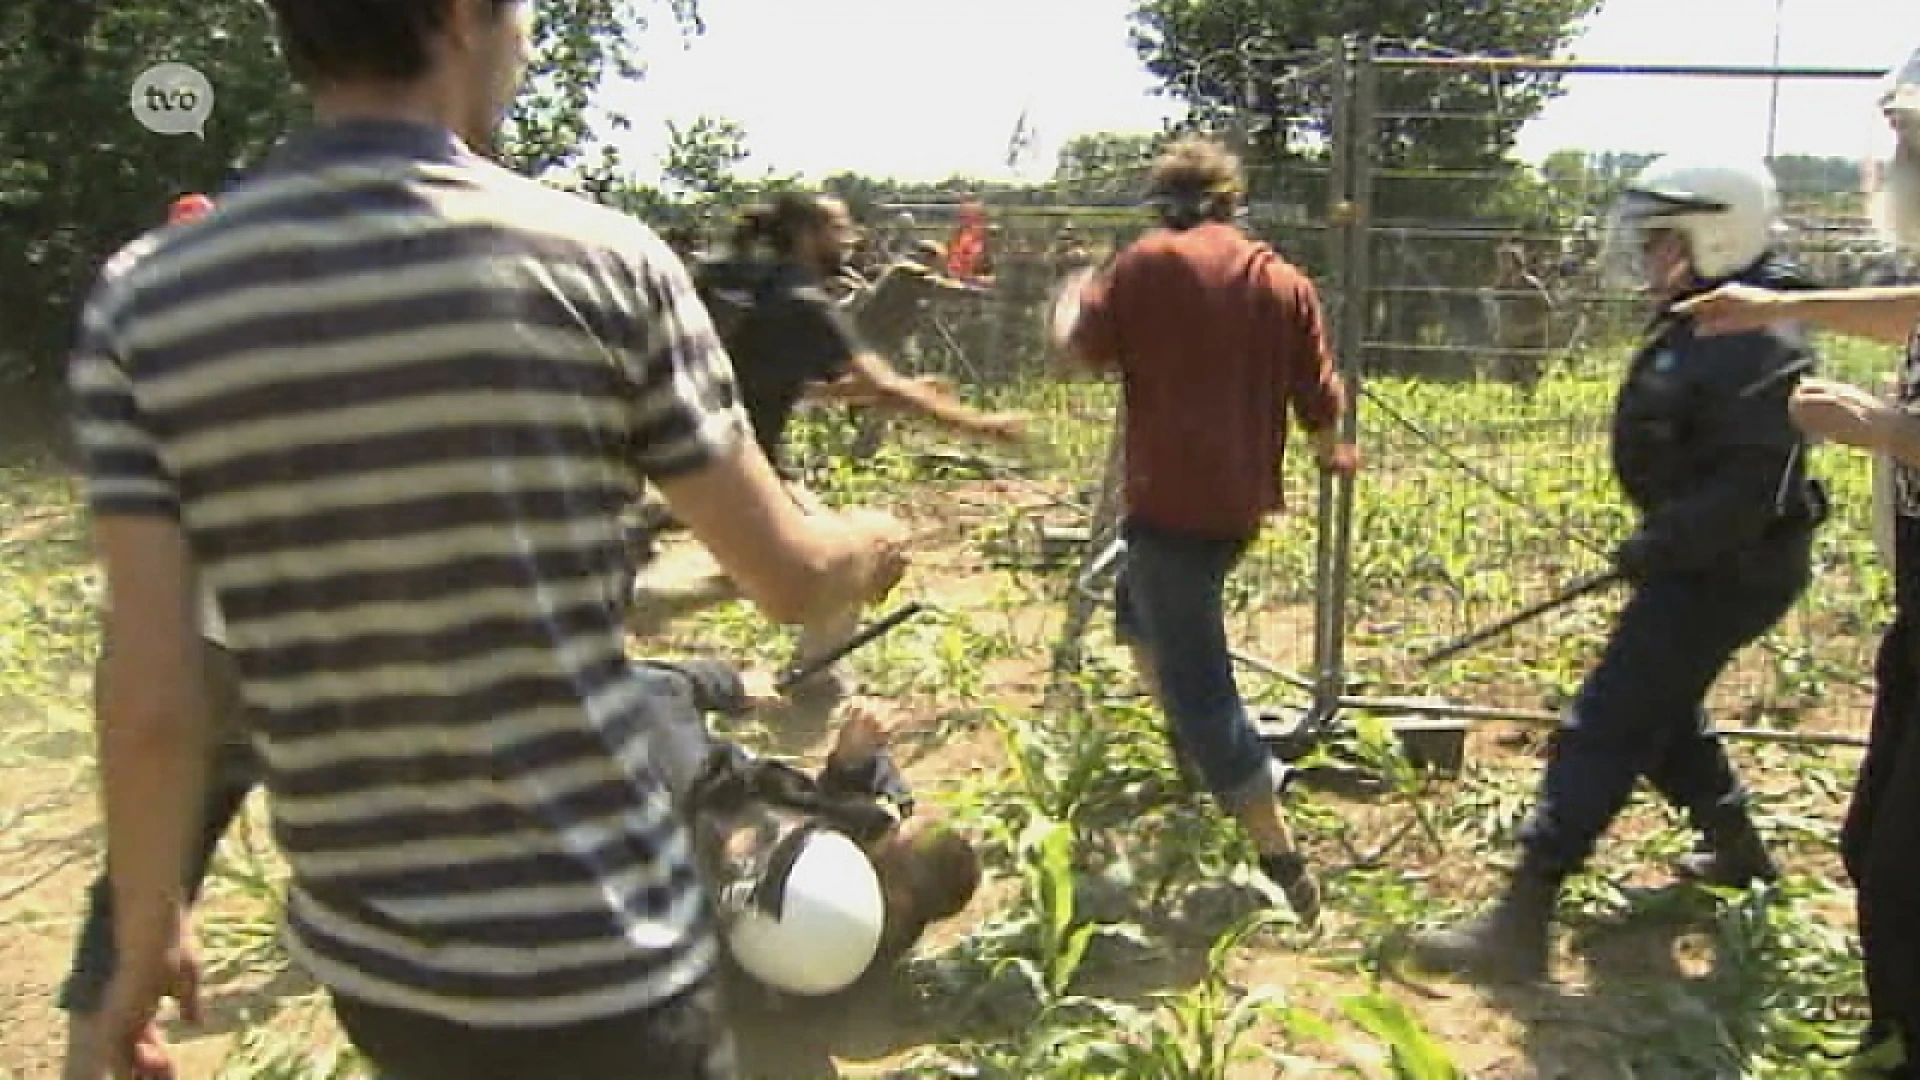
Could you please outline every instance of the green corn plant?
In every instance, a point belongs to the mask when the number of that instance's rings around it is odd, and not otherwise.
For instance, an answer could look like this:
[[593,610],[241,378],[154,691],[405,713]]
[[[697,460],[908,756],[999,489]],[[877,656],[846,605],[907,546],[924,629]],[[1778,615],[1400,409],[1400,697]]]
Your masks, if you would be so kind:
[[[1404,1004],[1376,989],[1369,993],[1342,999],[1339,1010],[1348,1020],[1373,1038],[1378,1048],[1384,1052],[1391,1080],[1471,1080]],[[1289,1010],[1285,1018],[1291,1032],[1331,1045],[1344,1044],[1331,1024],[1304,1010]],[[1360,1062],[1351,1060],[1342,1067],[1344,1075],[1363,1078],[1373,1076]]]
[[1139,1016],[1118,1057],[1124,1076],[1138,1080],[1227,1080],[1235,1066],[1264,1059],[1272,1061],[1272,1053],[1259,1041],[1262,1025],[1283,1025],[1287,1014],[1283,997],[1273,987],[1242,991],[1231,983],[1227,970],[1236,952],[1255,934],[1286,921],[1272,912],[1259,912],[1228,929],[1209,949],[1205,976],[1195,986],[1181,991],[1157,995],[1158,1007]]
[[322,1010],[307,1006],[295,1008],[304,1018],[293,1023],[255,1026],[242,1031],[222,1061],[212,1080],[366,1080],[371,1075],[366,1062],[349,1047],[317,1030],[315,1019]]
[[285,875],[274,855],[260,843],[252,816],[243,813],[231,833],[240,843],[227,845],[227,852],[214,860],[209,873],[208,892],[224,901],[199,920],[199,932],[211,974],[274,974],[288,969],[292,963],[281,938],[280,915]]

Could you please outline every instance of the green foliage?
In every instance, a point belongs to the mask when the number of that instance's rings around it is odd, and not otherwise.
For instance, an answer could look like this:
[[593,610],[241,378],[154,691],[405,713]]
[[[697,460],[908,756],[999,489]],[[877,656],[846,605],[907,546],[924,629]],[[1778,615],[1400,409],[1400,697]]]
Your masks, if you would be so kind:
[[[302,102],[281,63],[266,6],[254,0],[204,0],[188,5],[152,0],[107,4],[61,0],[20,0],[0,6],[0,100],[0,384],[55,378],[73,335],[78,306],[102,262],[117,248],[161,222],[168,202],[183,191],[218,191],[261,157],[303,114]],[[633,50],[649,10],[662,3],[688,30],[698,30],[697,0],[542,0],[527,91],[515,105],[503,143],[504,160],[534,176],[575,164],[594,131],[593,93],[607,78],[637,73]],[[138,125],[129,108],[128,91],[140,70],[168,61],[190,64],[205,73],[217,97],[204,138],[153,135]]]
[[1166,133],[1144,134],[1101,132],[1081,135],[1067,141],[1059,151],[1052,183],[1060,201],[1074,205],[1126,205],[1137,203],[1143,191],[1148,168],[1168,137]]
[[[1203,115],[1243,109],[1257,115],[1262,126],[1256,138],[1262,157],[1303,164],[1320,159],[1331,118],[1324,86],[1294,77],[1303,51],[1322,48],[1347,35],[1371,36],[1467,54],[1551,56],[1564,47],[1600,0],[1541,0],[1435,5],[1414,0],[1143,0],[1135,6],[1133,42],[1150,72]],[[1384,120],[1380,165],[1389,169],[1419,166],[1461,168],[1500,162],[1520,128],[1554,92],[1557,82],[1549,76],[1530,73],[1497,76],[1488,81],[1500,104],[1480,125],[1457,125],[1439,131],[1420,114]],[[1411,113],[1486,111],[1488,86],[1442,74],[1394,75],[1382,89],[1382,110]],[[1384,214],[1405,213],[1404,207],[1382,205]],[[1274,196],[1298,195],[1298,191],[1275,190]]]

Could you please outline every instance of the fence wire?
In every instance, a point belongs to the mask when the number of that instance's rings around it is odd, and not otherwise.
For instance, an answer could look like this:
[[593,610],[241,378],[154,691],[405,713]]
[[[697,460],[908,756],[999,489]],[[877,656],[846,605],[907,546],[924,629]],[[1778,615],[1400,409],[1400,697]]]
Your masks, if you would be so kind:
[[[1199,62],[1189,79],[1203,124],[1231,138],[1250,159],[1252,230],[1316,276],[1347,376],[1359,390],[1353,422],[1369,465],[1344,492],[1294,455],[1285,478],[1290,515],[1261,539],[1229,586],[1233,643],[1261,692],[1312,689],[1320,709],[1367,698],[1442,695],[1468,715],[1516,712],[1547,716],[1562,705],[1598,653],[1621,593],[1595,592],[1431,670],[1419,658],[1457,636],[1545,600],[1602,568],[1633,525],[1609,471],[1608,428],[1617,383],[1650,315],[1640,298],[1602,278],[1600,229],[1613,190],[1647,159],[1589,154],[1572,178],[1520,164],[1512,150],[1519,123],[1567,82],[1777,78],[1788,108],[1804,87],[1875,76],[1875,72],[1651,68],[1457,56],[1419,46],[1348,42],[1344,56],[1262,53],[1257,44]],[[1739,658],[1710,703],[1731,726],[1855,730],[1864,721],[1875,624],[1884,613],[1885,575],[1867,541],[1867,466],[1856,458],[1819,452],[1815,464],[1837,507],[1818,544],[1815,587],[1781,627]],[[1828,283],[1895,280],[1911,271],[1880,252],[1860,206],[1788,202],[1779,249]],[[1826,371],[1865,382],[1891,358],[1823,341]],[[1072,598],[1062,654],[1079,648],[1090,597]],[[1095,543],[1080,568],[1085,576],[1106,566]],[[1100,518],[1094,536],[1110,535],[1111,519]]]
[[[1633,523],[1611,477],[1607,431],[1618,381],[1650,315],[1640,298],[1602,278],[1600,229],[1614,190],[1647,159],[1613,153],[1561,157],[1557,171],[1523,165],[1512,150],[1519,125],[1547,95],[1584,79],[1602,87],[1652,81],[1778,78],[1788,109],[1803,89],[1874,72],[1655,69],[1458,56],[1400,44],[1346,42],[1338,52],[1271,50],[1255,42],[1194,61],[1185,81],[1196,127],[1223,137],[1242,153],[1249,176],[1248,228],[1314,276],[1356,401],[1351,421],[1368,463],[1351,486],[1320,478],[1305,453],[1291,454],[1283,483],[1288,512],[1264,534],[1229,584],[1230,635],[1254,697],[1297,704],[1303,690],[1322,713],[1365,700],[1440,695],[1470,716],[1516,712],[1550,718],[1596,658],[1621,593],[1595,592],[1431,669],[1419,659],[1455,637],[1529,606],[1602,569]],[[1006,465],[1033,482],[1029,504],[998,494],[1010,541],[1065,601],[1055,660],[1071,667],[1088,644],[1112,644],[1104,609],[1118,519],[1118,391],[1112,384],[1061,381],[1046,354],[1044,320],[1054,290],[1067,273],[1115,254],[1150,224],[1138,206],[998,204],[988,198],[990,288],[934,296],[910,333],[882,341],[882,352],[909,373],[950,377],[979,403],[1019,408],[1030,417],[1036,451]],[[1779,629],[1740,657],[1711,702],[1730,726],[1856,730],[1864,719],[1874,630],[1885,613],[1885,573],[1869,543],[1866,463],[1824,450],[1813,461],[1837,508],[1818,543],[1815,587]],[[1909,270],[1878,255],[1858,198],[1787,204],[1781,250],[1834,284],[1897,279]],[[966,454],[897,423],[886,445],[932,454],[937,466],[912,473],[915,497],[972,497],[982,473]],[[885,204],[869,216],[868,231],[894,251],[953,235],[957,204]],[[859,420],[810,426],[811,468],[861,454]],[[1891,356],[1822,341],[1824,370],[1867,383],[1892,364]]]
[[[1607,185],[1557,186],[1513,161],[1514,119],[1529,99],[1571,76],[1511,59],[1434,56],[1431,51],[1374,47],[1363,58],[1355,83],[1351,133],[1369,214],[1361,225],[1365,272],[1344,280],[1364,306],[1359,340],[1344,342],[1343,362],[1363,388],[1357,424],[1372,467],[1356,486],[1350,547],[1339,573],[1349,600],[1339,618],[1347,668],[1377,688],[1522,709],[1555,709],[1595,658],[1622,593],[1596,593],[1474,649],[1443,669],[1422,670],[1417,658],[1447,640],[1544,600],[1601,569],[1633,524],[1610,473],[1607,428],[1619,380],[1649,314],[1641,298],[1604,280],[1598,269]],[[1817,470],[1834,490],[1840,513],[1821,540],[1816,586],[1780,628],[1738,658],[1711,702],[1730,724],[1856,728],[1863,718],[1872,634],[1861,630],[1879,606],[1879,571],[1864,543],[1863,462],[1824,455]],[[1869,235],[1863,219],[1789,204],[1778,247],[1817,275]],[[1633,80],[1743,77],[1738,72],[1654,73],[1594,64],[1590,75],[1613,87]],[[1781,79],[1783,97],[1806,84],[1868,73],[1780,71],[1745,76]]]

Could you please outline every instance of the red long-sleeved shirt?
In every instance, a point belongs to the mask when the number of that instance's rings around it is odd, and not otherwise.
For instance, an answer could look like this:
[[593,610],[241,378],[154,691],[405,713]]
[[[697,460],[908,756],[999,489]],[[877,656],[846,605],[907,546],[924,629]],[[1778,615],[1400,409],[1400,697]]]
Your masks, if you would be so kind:
[[1239,538],[1257,533],[1263,515],[1282,508],[1281,476],[1290,412],[1308,432],[1338,423],[1346,397],[1326,341],[1318,295],[1309,279],[1275,252],[1226,223],[1208,223],[1185,231],[1154,230],[1129,247],[1086,292],[1070,346],[1095,367],[1118,371],[1123,381],[1126,413],[1126,500],[1129,514],[1149,525],[1194,534]]

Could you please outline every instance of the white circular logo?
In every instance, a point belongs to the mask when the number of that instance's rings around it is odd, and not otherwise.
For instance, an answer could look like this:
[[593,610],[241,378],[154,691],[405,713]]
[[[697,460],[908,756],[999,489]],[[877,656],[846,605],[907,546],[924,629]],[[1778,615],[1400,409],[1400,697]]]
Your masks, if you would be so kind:
[[150,132],[166,135],[192,134],[204,139],[204,127],[214,107],[214,92],[207,78],[198,70],[188,65],[170,62],[157,65],[141,72],[134,82],[130,94],[130,106],[137,121]]

